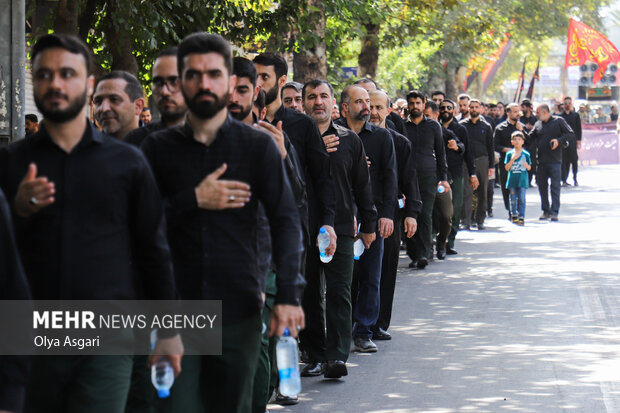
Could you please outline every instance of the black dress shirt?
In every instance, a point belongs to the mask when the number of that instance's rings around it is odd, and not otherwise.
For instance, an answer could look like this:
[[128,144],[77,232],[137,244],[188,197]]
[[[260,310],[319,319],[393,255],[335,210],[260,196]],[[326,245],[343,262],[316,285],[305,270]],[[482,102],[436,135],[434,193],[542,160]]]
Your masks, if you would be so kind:
[[574,110],[568,113],[562,112],[560,116],[566,121],[573,131],[577,141],[581,141],[582,137],[581,117]]
[[412,144],[418,174],[422,173],[427,174],[436,174],[439,181],[447,181],[447,165],[443,139],[440,125],[435,121],[424,116],[421,122],[417,125],[409,120],[405,123],[407,135]]
[[366,162],[366,155],[362,141],[354,132],[344,127],[332,123],[322,136],[337,135],[339,139],[339,144],[336,151],[329,154],[332,174],[336,187],[336,203],[335,230],[337,235],[355,236],[354,223],[355,210],[360,220],[360,232],[367,233],[375,233],[377,226],[377,212],[373,200],[373,194],[370,181],[369,169]]
[[165,124],[161,120],[156,122],[152,122],[142,127],[137,128],[131,131],[127,134],[123,140],[126,143],[139,147],[147,136],[152,133],[166,128]]
[[473,152],[474,158],[478,158],[484,156],[488,157],[489,164],[489,168],[493,168],[495,163],[494,147],[493,142],[493,132],[490,125],[482,118],[478,116],[478,120],[474,123],[471,118],[465,119],[460,122],[467,130],[469,139],[471,143],[471,147]]
[[169,247],[166,239],[162,201],[146,159],[138,149],[101,133],[88,123],[79,143],[68,154],[54,143],[43,126],[31,139],[21,141],[0,150],[0,184],[8,199],[14,199],[21,181],[30,163],[36,163],[39,176],[45,176],[55,184],[55,202],[27,218],[15,217],[18,246],[34,299],[133,299],[140,298],[168,300],[176,298]]
[[[471,146],[471,143],[466,128],[460,124],[454,117],[446,129],[451,130],[464,145],[464,153],[461,154],[461,172],[459,175],[455,169],[452,177],[459,177],[463,175],[462,169],[462,162],[464,161],[467,167],[467,170],[470,177],[476,175],[475,160]],[[456,157],[455,160],[456,163]]]
[[[16,243],[13,232],[10,209],[1,189],[0,191],[0,300],[26,300],[30,298],[30,293],[18,253]],[[28,356],[0,356],[0,410],[15,411],[22,411],[28,375]],[[10,316],[3,313],[3,317]]]
[[[417,218],[418,214],[422,209],[422,205],[421,196],[419,190],[414,154],[412,148],[411,143],[407,137],[392,129],[386,129],[391,133],[395,150],[398,176],[398,184],[399,196],[404,195],[406,199],[405,204],[405,217]],[[395,212],[398,207],[397,202],[395,206]]]
[[402,117],[397,113],[393,111],[389,113],[387,117],[386,122],[389,121],[392,123],[393,127],[389,126],[390,128],[395,130],[402,135],[406,135],[405,127],[405,123]]
[[[153,133],[143,143],[142,148],[151,164],[165,202],[168,225],[168,236],[172,252],[178,289],[182,299],[210,299],[223,301],[223,324],[230,325],[259,312],[262,306],[260,273],[258,267],[257,234],[259,201],[264,207],[270,226],[273,258],[277,271],[277,290],[276,303],[297,305],[305,283],[300,273],[302,248],[300,218],[279,151],[271,137],[228,116],[213,142],[207,146],[195,140],[190,123]],[[252,194],[250,201],[241,209],[207,210],[198,207],[194,188],[209,174],[224,164],[229,165],[222,179],[243,181],[250,185]]]
[[333,226],[334,222],[336,203],[335,187],[330,171],[329,157],[317,126],[313,119],[306,115],[281,106],[275,114],[273,124],[282,121],[283,129],[290,139],[297,153],[299,164],[305,180],[309,206],[309,239],[315,239],[320,226],[326,225]]
[[[463,155],[465,152],[465,146],[456,135],[455,133],[441,125],[443,139],[444,139],[448,171],[448,177],[449,181],[452,181],[454,177],[460,177],[463,173]],[[447,147],[449,140],[455,140],[458,150],[456,151]]]
[[373,125],[366,121],[359,135],[364,145],[364,149],[371,163],[369,170],[374,201],[378,214],[379,218],[383,218],[394,219],[394,206],[397,202],[398,184],[396,159],[393,141],[390,132],[387,130]]
[[[537,121],[537,119],[536,117],[532,112],[529,117],[524,115],[519,118],[520,122],[525,125],[529,125],[534,126]],[[524,128],[527,130],[532,130],[529,128]]]
[[[515,125],[506,120],[497,126],[494,132],[494,147],[496,152],[500,153],[499,162],[500,167],[504,167],[502,166],[505,165],[505,153],[504,149],[512,150],[513,146],[511,142],[511,134],[518,130]],[[525,132],[525,128],[523,128],[525,137],[527,135]]]
[[[533,129],[529,132],[528,136],[534,146],[538,151],[538,163],[562,163],[562,149],[570,140],[574,139],[574,132],[563,118],[559,116],[552,115],[547,122],[537,121]],[[551,147],[551,140],[558,139],[558,147],[552,151]]]

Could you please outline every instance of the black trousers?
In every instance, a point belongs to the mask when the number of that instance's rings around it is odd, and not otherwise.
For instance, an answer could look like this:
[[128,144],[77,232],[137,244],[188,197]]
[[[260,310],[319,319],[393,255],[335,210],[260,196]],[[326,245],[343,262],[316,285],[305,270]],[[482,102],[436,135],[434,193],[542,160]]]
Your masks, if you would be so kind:
[[499,168],[499,181],[504,202],[505,209],[508,211],[510,210],[509,191],[506,187],[507,177],[508,172],[505,169],[505,164],[500,161]]
[[382,262],[380,286],[380,308],[378,320],[375,325],[375,329],[381,328],[387,330],[390,324],[392,312],[393,299],[395,290],[396,279],[399,260],[401,239],[402,228],[404,217],[404,209],[398,209],[395,214],[394,221],[394,233],[384,241],[384,253]]
[[572,165],[572,169],[573,181],[576,182],[577,180],[578,164],[578,155],[575,141],[571,140],[568,147],[563,148],[562,157],[562,182],[567,182],[569,171]]
[[433,222],[436,227],[436,251],[445,250],[447,241],[452,227],[452,221],[454,210],[452,200],[452,190],[436,195],[433,216]]

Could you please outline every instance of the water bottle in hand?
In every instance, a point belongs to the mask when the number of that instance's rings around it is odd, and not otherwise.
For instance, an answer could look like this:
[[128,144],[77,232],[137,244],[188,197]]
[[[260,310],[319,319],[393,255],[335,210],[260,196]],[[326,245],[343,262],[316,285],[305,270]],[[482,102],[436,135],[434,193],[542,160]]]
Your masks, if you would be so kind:
[[399,208],[400,209],[404,208],[405,204],[405,200],[403,198],[399,198],[398,200],[398,204]]
[[324,263],[328,263],[332,260],[333,256],[329,256],[326,254],[326,250],[330,243],[330,235],[324,227],[322,227],[319,232],[318,239],[318,246],[320,254],[320,260]]
[[299,366],[299,360],[297,342],[291,335],[287,327],[283,335],[278,341],[276,345],[276,357],[279,376],[279,391],[281,395],[289,397],[296,397],[301,391],[301,384]]
[[365,250],[365,246],[362,240],[363,239],[360,239],[356,240],[353,246],[354,252],[354,260],[358,260]]
[[446,189],[444,185],[440,184],[437,188],[437,192],[440,194],[444,193]]
[[157,392],[159,398],[165,398],[169,397],[170,393],[170,388],[172,387],[174,380],[174,371],[169,361],[165,360],[161,360],[156,363],[152,365],[151,374],[152,382]]

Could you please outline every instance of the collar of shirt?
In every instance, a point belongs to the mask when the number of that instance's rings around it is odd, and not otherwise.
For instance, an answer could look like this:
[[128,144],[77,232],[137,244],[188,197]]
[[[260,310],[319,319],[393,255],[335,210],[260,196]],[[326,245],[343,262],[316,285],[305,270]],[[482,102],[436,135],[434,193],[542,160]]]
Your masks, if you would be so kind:
[[[212,143],[218,140],[221,136],[225,136],[231,128],[233,123],[232,117],[228,114],[225,121],[222,125],[217,132],[216,138],[214,139]],[[188,119],[186,119],[186,122],[181,126],[183,134],[186,138],[190,139],[198,143],[202,143],[194,140],[194,131]]]
[[[95,143],[99,144],[102,143],[104,138],[102,133],[95,129],[94,125],[88,120],[86,127],[79,142],[72,151],[73,152],[82,148],[89,146],[91,144]],[[58,146],[52,139],[45,127],[45,122],[43,122],[39,130],[32,138],[36,139],[43,143],[54,146],[59,148]]]

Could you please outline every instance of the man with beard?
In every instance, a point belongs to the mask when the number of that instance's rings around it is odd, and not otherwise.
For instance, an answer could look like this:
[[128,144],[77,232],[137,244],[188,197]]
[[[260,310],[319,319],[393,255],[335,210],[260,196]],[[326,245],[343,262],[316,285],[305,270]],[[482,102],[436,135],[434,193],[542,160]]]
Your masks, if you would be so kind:
[[145,126],[151,123],[152,117],[151,111],[148,107],[144,107],[140,115],[140,121],[142,124],[142,126]]
[[333,227],[336,200],[334,182],[330,175],[329,160],[328,154],[315,122],[306,115],[284,107],[281,98],[281,89],[286,83],[287,79],[288,65],[281,55],[269,53],[259,54],[253,61],[258,72],[257,85],[266,92],[267,115],[266,120],[274,125],[281,121],[283,129],[291,140],[298,156],[299,164],[306,183],[306,190],[308,197],[308,209],[302,216],[304,227],[304,241],[306,247],[315,246],[319,228],[324,227],[330,235],[330,243],[326,250],[326,255],[333,255],[336,249],[337,237]]
[[132,74],[122,71],[112,71],[101,78],[97,84],[93,98],[95,119],[102,128],[105,133],[118,139],[123,140],[129,132],[139,127],[139,118],[145,103],[142,88],[138,80]]
[[524,127],[522,123],[519,120],[520,116],[519,105],[516,103],[510,103],[506,108],[507,120],[499,124],[494,131],[494,147],[496,152],[500,153],[499,160],[499,178],[505,207],[508,212],[508,217],[510,220],[510,214],[509,191],[506,187],[507,175],[508,173],[505,167],[505,161],[506,153],[513,149],[511,138],[513,132],[518,131],[523,131]]
[[497,102],[498,118],[498,122],[503,122],[507,117],[505,113],[505,105],[501,102]]
[[401,240],[401,228],[404,222],[406,237],[410,238],[415,234],[417,227],[417,217],[422,208],[411,144],[407,138],[396,131],[385,127],[390,107],[390,99],[384,91],[375,90],[370,93],[370,123],[381,128],[385,128],[389,131],[392,136],[396,158],[398,182],[398,195],[404,204],[404,208],[400,209],[398,203],[394,205],[394,231],[384,242],[384,254],[382,262],[380,289],[380,306],[379,317],[373,328],[373,340],[391,340],[391,334],[387,331],[391,321],[392,308],[399,257]]
[[[522,112],[522,114],[520,118],[520,122],[524,125],[524,131],[530,132],[534,126],[537,121],[536,117],[533,113],[533,109],[530,99],[524,99],[521,103],[520,107]],[[537,159],[537,149],[535,146],[531,145],[531,141],[526,139],[526,143],[524,147],[530,154],[533,161],[531,168],[528,172],[529,179],[530,183],[532,179],[536,174],[537,170],[537,162],[534,160]]]
[[151,87],[153,99],[161,116],[161,120],[157,122],[152,122],[145,126],[132,131],[126,136],[124,141],[133,145],[140,146],[143,140],[151,133],[163,129],[175,126],[183,123],[187,109],[186,105],[179,87],[177,63],[177,48],[173,47],[161,51],[156,57],[152,69],[152,83]]
[[[405,134],[405,130],[404,123],[403,119],[396,113],[390,112],[386,121],[387,127],[397,131],[397,132],[401,134]],[[353,84],[363,88],[370,92],[377,90],[377,86],[375,81],[369,78],[363,78],[358,80]]]
[[281,94],[282,102],[285,108],[289,108],[301,113],[304,113],[303,106],[302,93],[302,89],[303,85],[297,82],[288,82],[283,86],[281,90]]
[[[452,193],[453,215],[450,233],[446,249],[446,255],[455,255],[458,253],[455,249],[455,239],[459,229],[463,199],[465,182],[474,190],[478,188],[479,183],[476,174],[475,163],[471,146],[466,128],[454,119],[453,110],[456,105],[452,100],[446,100],[439,106],[440,118],[443,127],[454,133],[464,146],[464,152],[454,149],[454,144],[449,147],[447,153],[448,165],[451,169],[452,180],[451,185]],[[464,176],[469,177],[466,182]]]
[[570,186],[567,181],[570,169],[572,165],[573,179],[573,185],[578,186],[577,176],[578,166],[578,155],[577,151],[581,148],[582,131],[581,122],[581,117],[574,110],[572,98],[568,96],[564,98],[564,110],[561,115],[574,132],[574,139],[568,141],[568,146],[563,148],[562,159],[562,186]]
[[[302,376],[315,376],[323,373],[326,378],[339,378],[348,374],[346,366],[351,344],[352,305],[351,300],[351,287],[353,272],[353,245],[357,230],[352,212],[357,209],[360,220],[360,231],[357,235],[364,243],[366,248],[370,247],[376,237],[377,213],[374,205],[365,151],[361,139],[351,130],[333,123],[331,117],[334,99],[332,86],[328,82],[321,80],[311,80],[304,85],[302,91],[305,112],[315,120],[325,142],[337,139],[338,145],[330,149],[330,160],[332,175],[336,185],[336,205],[335,228],[338,238],[338,244],[333,259],[324,265],[320,261],[317,247],[311,247],[307,262],[306,275],[307,285],[304,291],[303,305],[306,316],[306,328],[301,335],[310,360],[301,372]],[[325,306],[322,297],[322,284],[325,284],[326,296]]]
[[413,145],[418,177],[418,184],[423,206],[418,218],[418,229],[413,239],[407,239],[407,252],[412,261],[409,265],[410,268],[424,269],[428,264],[428,258],[431,253],[432,221],[432,215],[435,199],[439,185],[443,185],[446,192],[450,191],[450,186],[447,180],[447,165],[443,139],[440,125],[435,121],[424,116],[423,112],[427,98],[420,91],[412,90],[407,95],[409,117],[406,124],[407,136]]
[[38,132],[39,124],[37,115],[33,114],[29,114],[25,115],[25,127],[26,137],[29,137],[35,133]]
[[[14,208],[17,241],[34,300],[129,300],[133,299],[172,300],[177,297],[171,266],[171,258],[164,227],[163,204],[148,164],[141,152],[97,131],[82,113],[87,99],[93,88],[92,58],[87,46],[72,35],[54,34],[41,37],[32,49],[33,90],[35,103],[46,120],[37,134],[0,151],[0,184]],[[34,358],[26,396],[25,412],[58,412],[65,411],[124,412],[131,376],[132,356],[121,356],[47,356]],[[169,332],[161,330],[153,354],[166,354],[178,375],[183,348],[179,336],[169,337]],[[152,363],[162,356],[151,356]]]
[[379,292],[382,260],[384,247],[384,239],[389,237],[393,231],[393,220],[398,188],[396,158],[391,135],[387,130],[374,126],[368,122],[370,115],[370,99],[367,91],[360,86],[349,85],[341,92],[341,104],[348,128],[357,134],[361,139],[370,164],[369,169],[373,198],[379,217],[376,239],[360,258],[354,272],[352,295],[354,303],[354,326],[353,331],[354,351],[365,352],[377,352],[377,346],[371,339],[373,335],[372,329],[376,322],[379,314],[380,298]]
[[[476,166],[476,173],[479,183],[479,187],[475,190],[477,195],[477,205],[475,213],[475,218],[478,230],[485,230],[484,222],[487,211],[487,188],[490,176],[493,176],[495,169],[494,165],[495,157],[493,142],[493,132],[490,125],[480,116],[481,106],[480,100],[475,99],[471,99],[469,107],[470,118],[463,120],[460,122],[467,130]],[[469,187],[465,187],[464,194],[464,200],[463,217],[466,228],[471,225],[472,212],[473,192]]]
[[466,119],[470,116],[469,109],[469,105],[471,98],[469,95],[465,94],[460,94],[457,98],[458,104],[459,114],[456,118],[460,121]]
[[251,411],[253,381],[260,349],[262,293],[260,286],[264,275],[258,272],[257,222],[258,204],[262,203],[269,221],[272,244],[273,259],[278,270],[276,300],[271,316],[270,333],[281,337],[286,327],[294,337],[305,323],[299,301],[304,282],[300,275],[301,235],[300,220],[291,188],[282,165],[282,155],[270,136],[229,116],[227,108],[236,79],[232,72],[232,54],[230,44],[217,34],[195,33],[185,38],[178,48],[177,60],[182,92],[189,110],[185,124],[153,133],[144,141],[142,148],[150,162],[167,206],[168,235],[173,254],[175,274],[181,299],[222,300],[222,354],[218,356],[187,356],[183,361],[183,373],[176,382],[170,398],[162,401],[163,410],[174,412],[199,412],[210,411],[243,412]]
[[446,96],[444,92],[439,90],[434,92],[431,95],[431,100],[437,104],[439,106],[446,98]]

